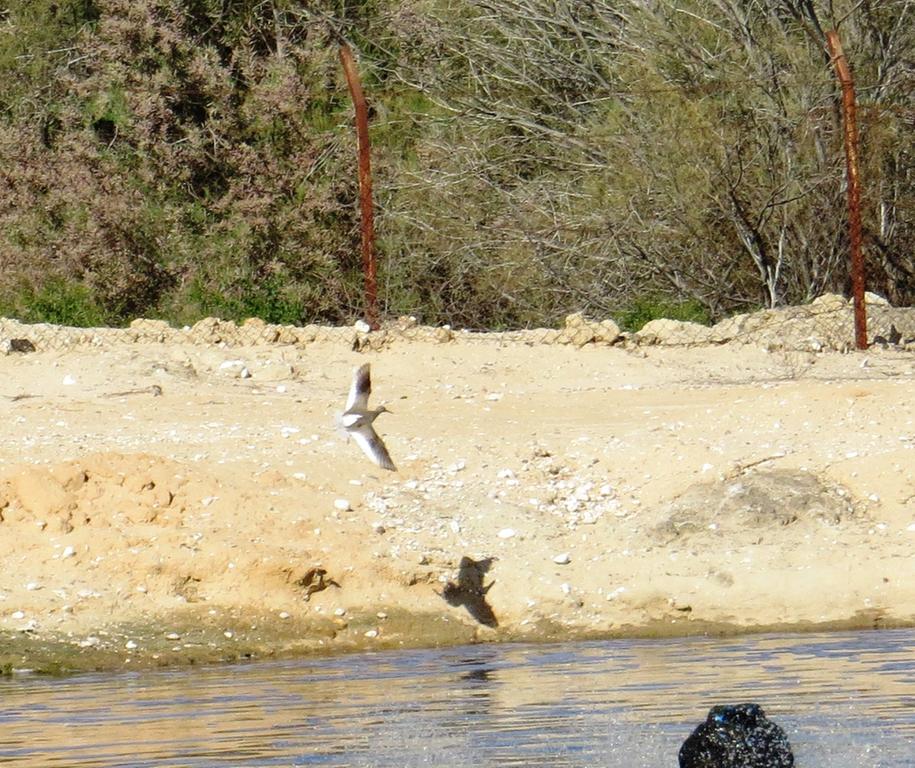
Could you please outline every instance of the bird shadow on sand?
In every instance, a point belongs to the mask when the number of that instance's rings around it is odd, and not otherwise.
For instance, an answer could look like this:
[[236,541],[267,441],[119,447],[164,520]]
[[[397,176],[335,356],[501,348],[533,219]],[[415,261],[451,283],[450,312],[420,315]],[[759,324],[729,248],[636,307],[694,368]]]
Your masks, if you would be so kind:
[[459,564],[457,583],[449,580],[440,594],[453,607],[465,607],[470,614],[476,621],[485,626],[494,628],[498,626],[498,621],[491,607],[486,600],[486,594],[495,582],[491,582],[484,586],[484,577],[489,570],[495,558],[490,557],[479,560],[475,560],[467,556],[463,556]]

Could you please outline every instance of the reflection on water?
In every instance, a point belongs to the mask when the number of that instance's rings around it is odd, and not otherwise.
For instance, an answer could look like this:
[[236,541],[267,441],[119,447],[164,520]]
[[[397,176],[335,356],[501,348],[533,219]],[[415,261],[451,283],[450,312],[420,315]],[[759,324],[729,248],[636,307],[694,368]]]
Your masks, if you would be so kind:
[[701,639],[459,647],[443,650],[363,654],[327,659],[128,674],[84,675],[66,679],[19,677],[0,681],[0,763],[21,766],[189,767],[218,766],[597,766],[676,768],[678,747],[712,704],[755,700],[787,731],[800,768],[887,768],[915,765],[915,630],[789,636],[773,635],[723,640]]

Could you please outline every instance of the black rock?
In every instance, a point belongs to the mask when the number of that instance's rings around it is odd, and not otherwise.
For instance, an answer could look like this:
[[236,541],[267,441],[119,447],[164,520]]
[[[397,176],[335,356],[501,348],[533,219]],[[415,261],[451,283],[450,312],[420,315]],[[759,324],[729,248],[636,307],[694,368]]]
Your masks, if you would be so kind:
[[8,342],[9,352],[26,353],[36,352],[36,348],[32,342],[28,339],[22,338],[12,338]]
[[794,768],[794,758],[789,742],[784,732],[778,725],[767,719],[761,707],[752,703],[716,706],[711,709],[705,722],[698,726],[682,745],[679,754],[679,768]]

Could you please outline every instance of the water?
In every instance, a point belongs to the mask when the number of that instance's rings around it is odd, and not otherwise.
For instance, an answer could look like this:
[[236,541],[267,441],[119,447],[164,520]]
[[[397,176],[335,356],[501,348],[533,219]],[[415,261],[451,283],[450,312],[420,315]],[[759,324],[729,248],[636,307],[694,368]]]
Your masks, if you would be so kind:
[[475,766],[618,766],[622,768],[676,768],[678,747],[712,704],[756,700],[787,732],[800,768],[885,768],[915,765],[915,630],[808,635],[769,635],[724,640],[694,639],[464,647],[441,650],[362,654],[326,659],[136,673],[79,675],[64,680],[22,676],[0,681],[0,763],[21,766],[111,767],[298,766]]

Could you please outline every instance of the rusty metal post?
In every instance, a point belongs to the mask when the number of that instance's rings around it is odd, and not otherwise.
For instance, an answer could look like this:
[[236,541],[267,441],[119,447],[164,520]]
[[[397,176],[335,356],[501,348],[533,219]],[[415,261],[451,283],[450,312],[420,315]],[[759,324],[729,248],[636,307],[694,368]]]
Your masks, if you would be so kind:
[[854,310],[855,338],[856,347],[860,350],[867,349],[866,311],[864,298],[865,286],[865,273],[861,242],[860,188],[858,154],[858,135],[856,119],[856,99],[853,80],[838,34],[834,29],[826,32],[827,45],[842,91],[844,139],[847,173],[847,194],[849,214],[849,231],[851,251],[851,274]]
[[376,261],[374,244],[375,240],[370,159],[370,146],[368,130],[368,116],[366,102],[352,52],[348,44],[341,39],[339,53],[355,110],[355,117],[358,151],[358,170],[361,224],[363,268],[365,283],[365,321],[373,331],[378,329]]

